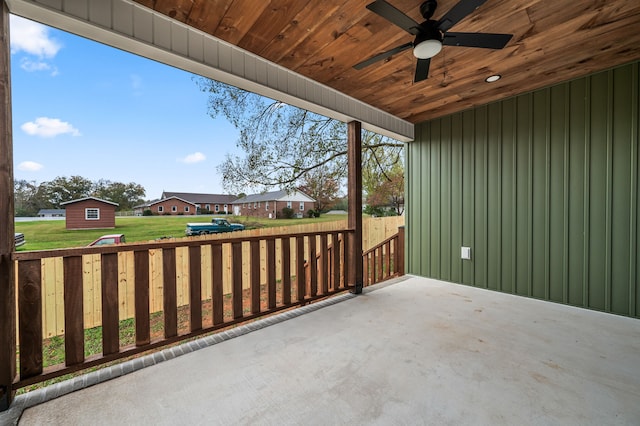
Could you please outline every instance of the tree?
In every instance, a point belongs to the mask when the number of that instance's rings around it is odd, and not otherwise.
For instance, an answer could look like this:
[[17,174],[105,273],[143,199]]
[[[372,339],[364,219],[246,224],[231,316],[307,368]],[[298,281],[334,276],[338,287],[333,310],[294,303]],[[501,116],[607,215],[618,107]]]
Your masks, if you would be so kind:
[[[287,189],[301,185],[303,176],[323,166],[326,174],[341,183],[346,176],[347,127],[344,123],[276,101],[215,81],[200,77],[195,80],[202,91],[208,93],[208,112],[213,118],[222,115],[241,131],[237,145],[244,154],[240,155],[229,154],[218,168],[225,189],[233,193],[245,191],[247,187],[261,190],[276,187]],[[375,152],[378,148],[385,148],[392,158],[399,159],[404,146],[401,142],[364,130],[362,136],[363,158],[363,169],[379,168],[381,164]]]
[[404,168],[401,155],[402,153],[395,150],[391,150],[384,147],[377,147],[369,150],[368,154],[371,159],[371,162],[375,163],[376,167],[371,167],[363,168],[362,172],[363,176],[363,191],[368,195],[374,194],[380,185],[385,181],[390,181],[392,172],[404,173]]
[[73,200],[90,196],[92,194],[93,182],[90,180],[80,176],[71,176],[70,178],[64,177],[57,177],[51,181],[41,183],[40,186],[42,189],[45,200],[51,208],[59,208],[62,203]]
[[341,197],[336,200],[335,203],[332,208],[336,210],[339,210],[348,211],[348,198],[346,197]]
[[135,205],[141,204],[146,193],[145,189],[140,185],[132,182],[127,184],[119,182],[113,182],[101,179],[94,184],[92,195],[96,197],[118,203],[117,211],[127,211],[132,210]]
[[367,204],[375,209],[385,207],[393,207],[395,214],[400,215],[404,212],[404,172],[402,167],[397,165],[385,173],[385,178],[380,181],[378,185],[374,186],[371,190],[367,192]]
[[323,165],[315,169],[308,172],[301,177],[301,184],[298,189],[316,200],[316,210],[319,212],[326,211],[334,205],[339,196],[340,186],[339,179],[335,176],[331,175],[329,168]]
[[41,200],[39,200],[39,195],[41,195],[35,181],[17,180],[14,183],[14,202],[15,216],[36,216],[38,211],[42,208],[47,208],[48,206]]

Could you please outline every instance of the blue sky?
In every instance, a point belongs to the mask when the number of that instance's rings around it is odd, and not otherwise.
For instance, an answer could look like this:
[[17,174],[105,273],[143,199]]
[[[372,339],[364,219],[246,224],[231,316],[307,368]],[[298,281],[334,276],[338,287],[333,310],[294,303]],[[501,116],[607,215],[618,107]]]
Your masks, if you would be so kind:
[[57,177],[78,175],[92,180],[105,179],[124,183],[135,182],[146,188],[146,199],[159,198],[162,191],[224,193],[216,167],[228,153],[234,152],[238,131],[224,119],[212,119],[207,113],[207,96],[198,89],[192,74],[11,15],[11,42],[14,160],[14,178],[40,183]]

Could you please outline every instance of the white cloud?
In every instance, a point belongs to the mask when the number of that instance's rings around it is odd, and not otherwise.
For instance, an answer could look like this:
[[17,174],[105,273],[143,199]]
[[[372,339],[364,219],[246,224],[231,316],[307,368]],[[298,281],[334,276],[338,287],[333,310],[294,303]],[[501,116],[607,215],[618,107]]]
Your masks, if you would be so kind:
[[30,161],[24,161],[17,165],[18,170],[25,171],[37,171],[45,167],[41,164],[36,162]]
[[142,77],[139,75],[135,74],[131,74],[130,77],[131,85],[133,89],[137,90],[141,88],[142,86]]
[[206,156],[202,153],[200,152],[196,152],[188,155],[185,157],[177,160],[179,161],[187,164],[191,164],[201,162],[206,160]]
[[35,121],[23,123],[20,128],[26,133],[33,136],[38,136],[48,138],[63,134],[70,134],[74,136],[81,136],[79,130],[69,123],[56,118],[38,117]]
[[28,54],[37,56],[40,58],[53,58],[62,47],[58,42],[49,36],[49,30],[46,26],[14,15],[10,15],[10,25],[11,53],[24,52]]
[[131,74],[130,77],[130,83],[133,93],[134,96],[140,96],[144,93],[142,92],[143,86],[143,80],[141,76],[137,74]]
[[58,74],[57,68],[49,63],[38,60],[34,61],[26,57],[22,57],[20,61],[20,67],[24,70],[28,72],[43,71],[51,71],[51,75],[54,76]]

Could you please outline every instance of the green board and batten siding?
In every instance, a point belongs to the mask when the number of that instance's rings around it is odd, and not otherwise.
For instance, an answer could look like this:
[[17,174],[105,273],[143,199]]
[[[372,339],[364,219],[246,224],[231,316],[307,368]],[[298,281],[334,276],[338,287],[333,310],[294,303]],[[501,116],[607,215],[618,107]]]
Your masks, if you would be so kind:
[[[635,317],[640,317],[639,226],[639,173],[638,169],[640,105],[639,62],[425,123],[416,126],[416,140],[407,145],[407,271],[413,274]],[[472,247],[472,260],[461,260],[461,246]]]

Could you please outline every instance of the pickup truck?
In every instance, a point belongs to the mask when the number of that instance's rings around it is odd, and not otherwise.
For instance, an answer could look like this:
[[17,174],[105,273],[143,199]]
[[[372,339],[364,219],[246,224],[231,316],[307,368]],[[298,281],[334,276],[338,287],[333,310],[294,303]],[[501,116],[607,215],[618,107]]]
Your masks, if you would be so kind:
[[243,224],[230,223],[225,219],[214,218],[210,223],[187,223],[185,233],[187,236],[211,234],[229,232],[244,230],[245,228]]
[[125,243],[125,238],[124,234],[107,234],[109,235],[104,235],[100,237],[94,241],[89,244],[88,247],[93,246],[107,245]]
[[23,233],[14,232],[15,242],[15,246],[16,248],[21,246],[25,244],[26,242],[25,238]]

